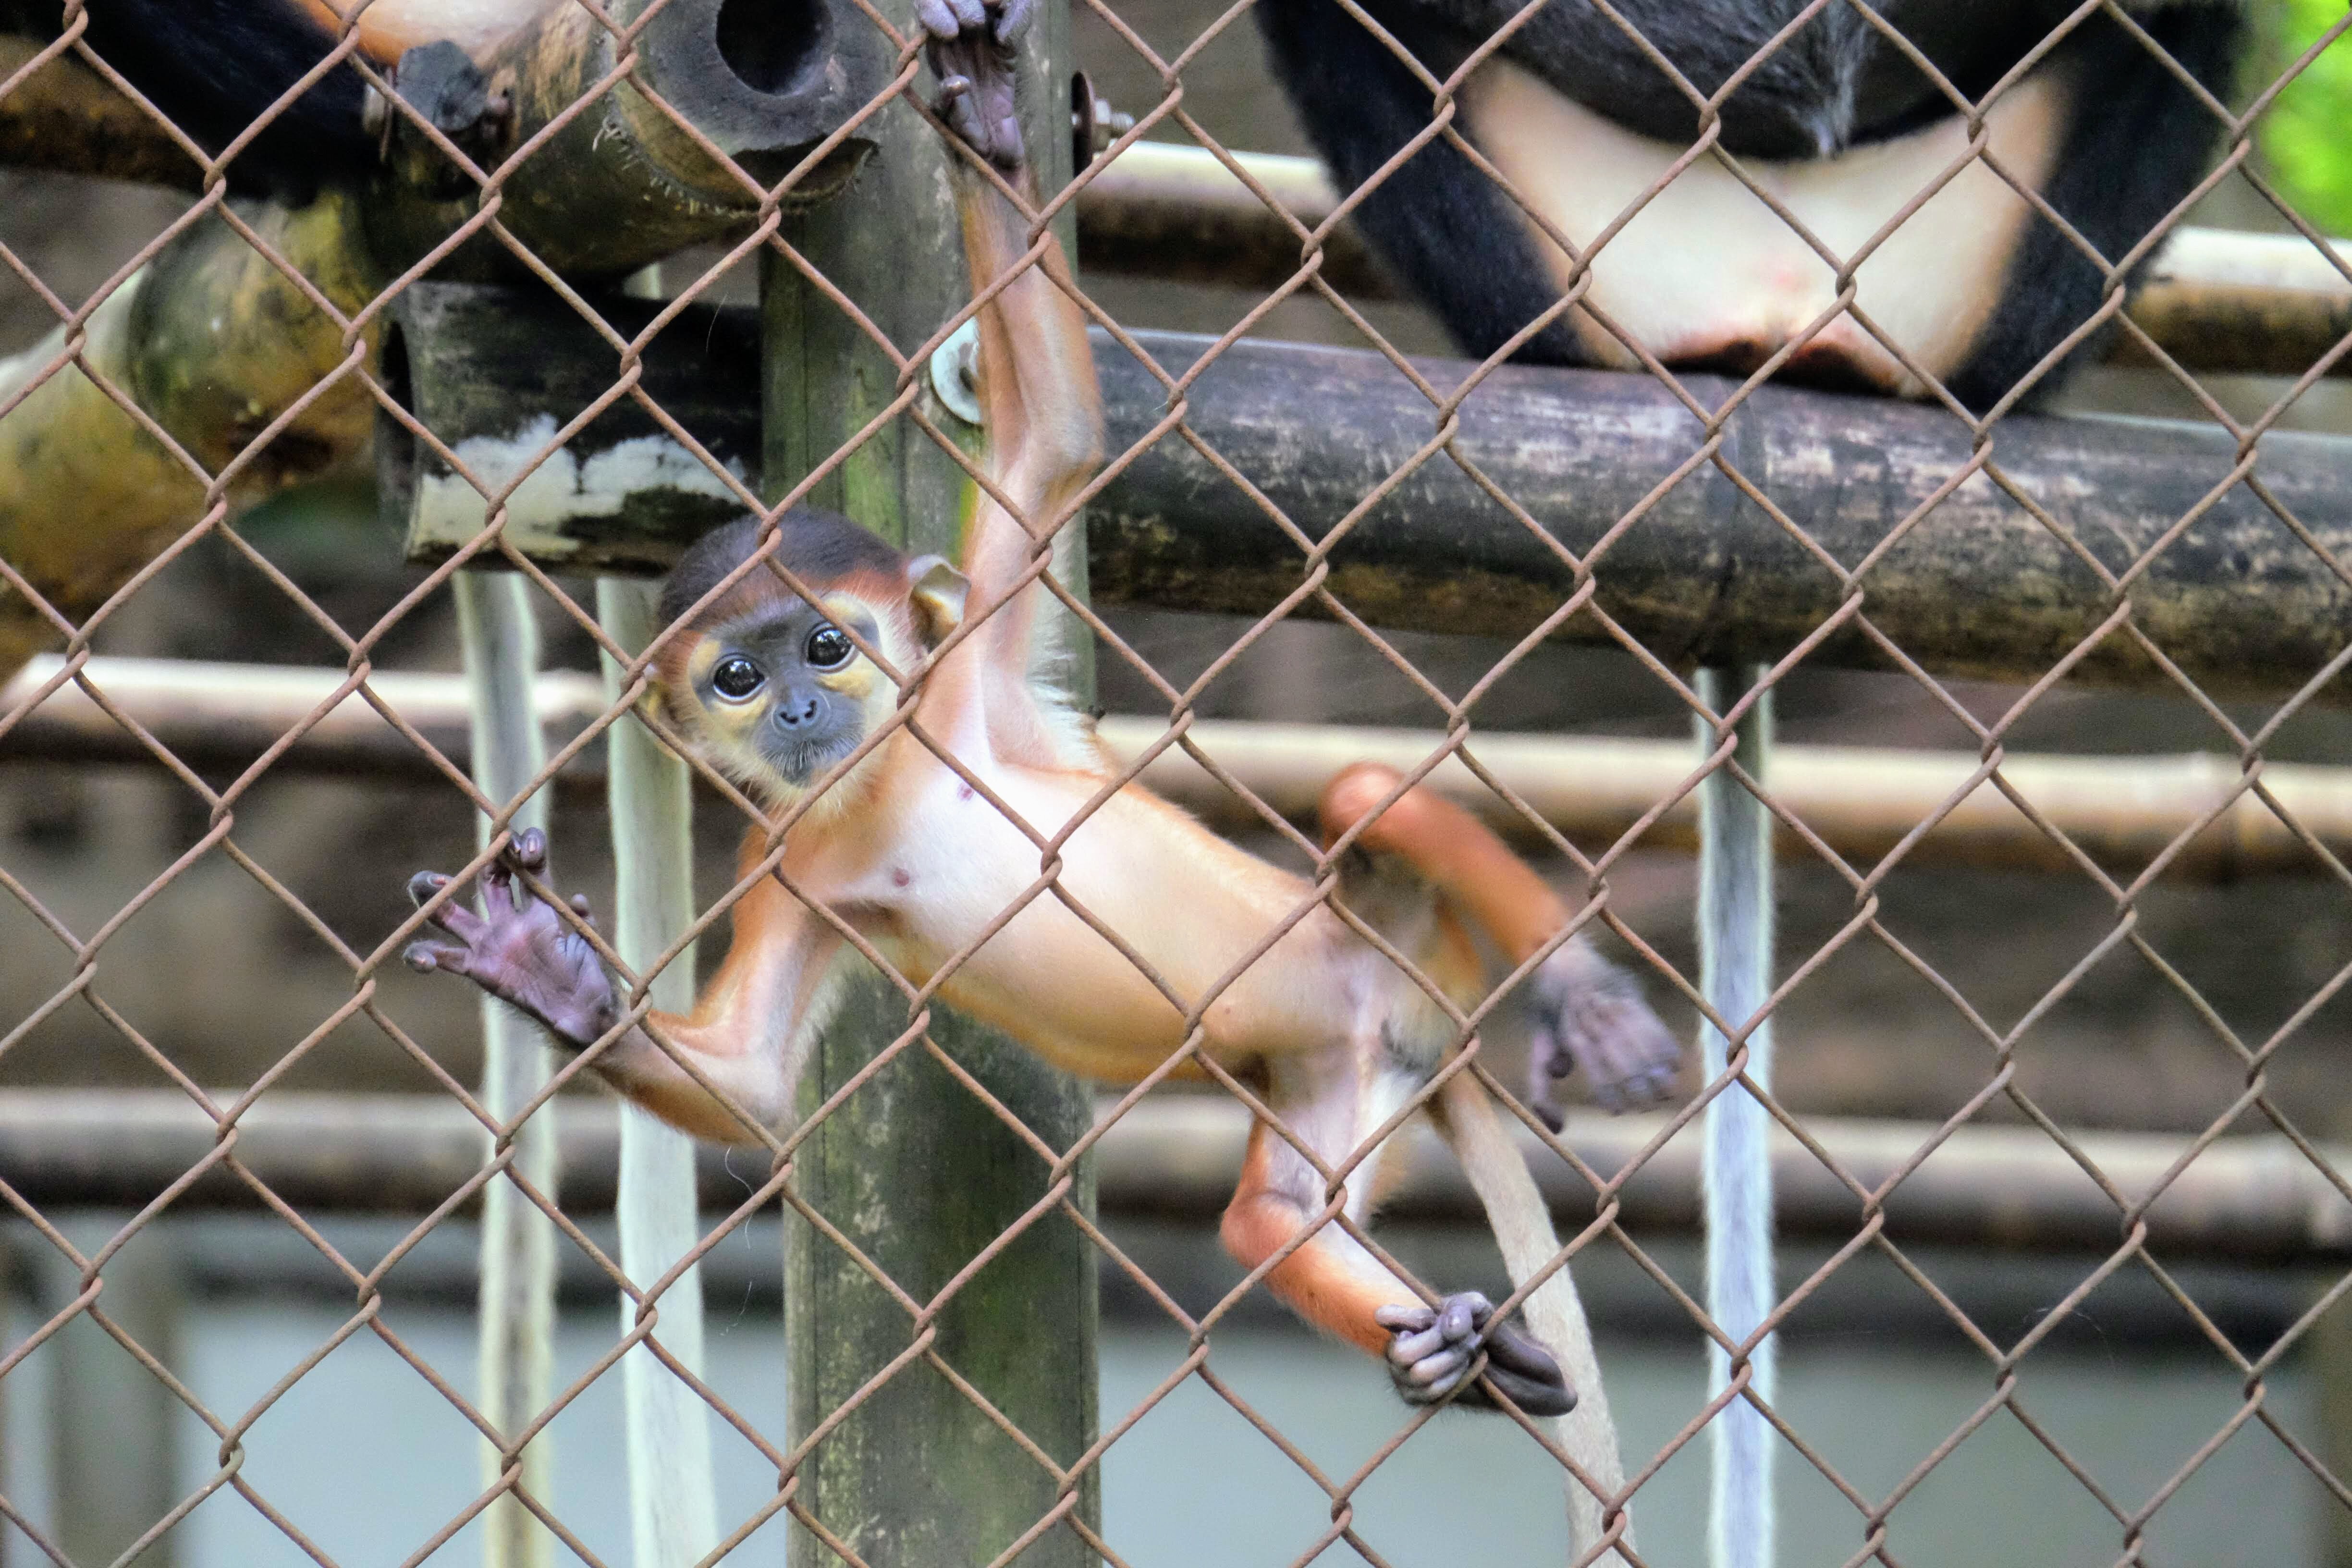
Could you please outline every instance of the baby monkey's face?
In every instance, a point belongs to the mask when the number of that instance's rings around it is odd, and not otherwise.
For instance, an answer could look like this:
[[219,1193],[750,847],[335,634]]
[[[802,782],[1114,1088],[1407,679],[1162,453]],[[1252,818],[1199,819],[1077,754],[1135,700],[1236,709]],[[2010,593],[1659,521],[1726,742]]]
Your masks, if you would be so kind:
[[706,739],[721,766],[755,784],[801,792],[854,751],[895,697],[895,687],[856,645],[887,650],[877,616],[862,600],[845,595],[826,596],[815,605],[796,597],[714,627],[694,649],[688,668]]

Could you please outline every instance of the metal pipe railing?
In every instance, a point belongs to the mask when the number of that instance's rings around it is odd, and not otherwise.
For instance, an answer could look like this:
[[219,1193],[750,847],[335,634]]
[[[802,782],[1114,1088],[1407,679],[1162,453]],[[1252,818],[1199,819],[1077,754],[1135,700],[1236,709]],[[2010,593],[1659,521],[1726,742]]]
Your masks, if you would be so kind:
[[[2140,866],[2179,843],[2168,872],[2179,878],[2321,873],[2328,868],[2314,844],[2340,859],[2352,858],[2352,769],[2264,763],[2257,776],[2294,826],[2251,788],[2235,759],[2216,752],[2141,757],[2009,753],[2000,776],[2040,817],[2039,824],[1989,779],[1946,808],[1983,763],[1971,753],[1784,743],[1776,751],[1774,796],[1832,847],[1853,861],[1876,861],[1932,817],[1906,860],[2057,869],[2076,866],[2067,844],[2102,862]],[[242,769],[304,721],[345,679],[342,670],[93,657],[79,670],[106,705],[74,680],[58,684],[65,662],[42,655],[0,691],[0,758],[152,763],[148,747],[107,710],[110,706],[192,766]],[[1583,841],[1612,841],[1685,785],[1695,764],[1682,741],[1475,732],[1465,746],[1479,766],[1553,828]],[[1294,821],[1310,818],[1322,786],[1349,763],[1369,760],[1412,771],[1445,744],[1437,731],[1196,720],[1189,738],[1267,806]],[[307,727],[272,766],[411,782],[442,778],[441,770],[356,693]],[[465,687],[453,676],[396,669],[371,674],[368,687],[460,767],[467,762]],[[1180,747],[1166,750],[1140,774],[1143,784],[1223,828],[1248,827],[1262,819]],[[536,686],[540,720],[561,739],[601,715],[606,700],[593,677],[555,671]],[[1431,784],[1523,840],[1531,825],[1455,759],[1431,773]],[[1685,793],[1648,830],[1645,846],[1685,850],[1696,847],[1696,798]],[[1160,719],[1109,715],[1098,730],[1116,753],[1132,758],[1166,731]],[[600,787],[601,754],[593,749],[557,779],[559,790]]]
[[[488,1154],[488,1133],[460,1104],[442,1097],[273,1091],[255,1102],[227,1133],[176,1090],[0,1089],[0,1182],[32,1205],[141,1207],[199,1165],[210,1164],[173,1202],[174,1213],[261,1208],[260,1185],[303,1213],[425,1214],[475,1175]],[[1805,1117],[1801,1124],[1836,1168],[1778,1130],[1770,1140],[1781,1237],[1848,1239],[1880,1208],[1888,1238],[2005,1249],[2115,1248],[2126,1236],[2125,1214],[2066,1148],[2035,1127]],[[2200,1137],[2189,1132],[2084,1131],[2072,1134],[2074,1148],[2145,1217],[2155,1253],[2284,1264],[2352,1257],[2352,1203],[2338,1182],[2281,1134],[2233,1134],[2214,1139],[2175,1173]],[[1212,1224],[1233,1193],[1249,1126],[1246,1110],[1221,1096],[1173,1092],[1146,1100],[1125,1113],[1099,1142],[1099,1206],[1108,1215]],[[1635,1231],[1696,1232],[1700,1219],[1700,1138],[1693,1123],[1651,1152],[1668,1115],[1571,1113],[1559,1142],[1603,1181],[1622,1173],[1620,1221]],[[567,1214],[605,1214],[614,1203],[620,1131],[612,1103],[584,1095],[563,1100],[557,1176]],[[1408,1130],[1383,1211],[1398,1219],[1478,1224],[1481,1210],[1459,1168],[1431,1132]],[[1519,1134],[1539,1184],[1564,1226],[1582,1226],[1594,1215],[1592,1183],[1524,1128]],[[742,1157],[709,1144],[697,1148],[697,1178],[705,1206],[730,1211],[747,1195]],[[2352,1147],[2319,1146],[2331,1170],[2352,1169]],[[1865,1195],[1903,1175],[1877,1204]]]

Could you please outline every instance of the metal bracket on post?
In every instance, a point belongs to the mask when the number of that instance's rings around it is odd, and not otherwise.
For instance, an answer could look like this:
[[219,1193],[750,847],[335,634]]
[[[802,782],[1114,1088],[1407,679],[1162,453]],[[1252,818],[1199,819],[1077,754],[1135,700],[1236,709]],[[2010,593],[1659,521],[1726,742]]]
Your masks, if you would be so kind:
[[[1699,938],[1702,993],[1717,1016],[1734,1028],[1763,1009],[1773,990],[1773,816],[1726,765],[1710,773],[1700,784]],[[1707,1311],[1722,1332],[1736,1344],[1752,1336],[1775,1305],[1768,1111],[1744,1086],[1733,1082],[1707,1103],[1704,1140]],[[1713,1568],[1772,1568],[1775,1528],[1772,1478],[1777,1433],[1745,1396],[1733,1398],[1710,1422],[1712,1465],[1709,1562]],[[1758,667],[1700,669],[1696,689],[1702,702],[1717,716],[1754,695],[1735,728],[1734,763],[1760,784],[1766,776],[1770,747],[1771,691],[1758,689],[1766,671]],[[1771,1061],[1771,1021],[1757,1021],[1743,1041],[1747,1079],[1769,1090]],[[1774,1394],[1776,1344],[1768,1335],[1748,1352],[1748,1392],[1768,1402]],[[1700,1035],[1705,1079],[1714,1084],[1728,1070],[1729,1043],[1722,1033],[1702,1021]],[[1720,1394],[1730,1381],[1729,1357],[1719,1345],[1709,1345],[1709,1398]],[[1701,716],[1696,728],[1702,756],[1712,755],[1720,742],[1716,728]]]

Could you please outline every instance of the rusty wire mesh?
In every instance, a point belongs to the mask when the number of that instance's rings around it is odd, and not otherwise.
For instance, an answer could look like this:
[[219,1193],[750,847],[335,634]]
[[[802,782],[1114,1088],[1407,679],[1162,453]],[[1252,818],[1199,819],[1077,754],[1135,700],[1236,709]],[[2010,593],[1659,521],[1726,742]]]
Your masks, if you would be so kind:
[[[2339,1505],[2352,1507],[2345,1479],[2329,1473],[2312,1433],[2294,1431],[2266,1403],[2267,1380],[2305,1331],[2352,1284],[2341,1279],[2284,1335],[2253,1351],[2243,1350],[2200,1305],[2149,1246],[2145,1215],[2163,1185],[2147,1194],[2126,1193],[2099,1171],[2084,1144],[2019,1083],[2017,1054],[2022,1039],[2082,976],[2111,952],[2128,950],[2161,985],[2176,990],[2209,1030],[2211,1046],[2237,1065],[2242,1086],[2178,1160],[2175,1173],[2250,1113],[2289,1139],[2329,1184],[2352,1200],[2352,1188],[2267,1089],[2266,1074],[2278,1053],[2352,973],[2338,966],[2280,1026],[2249,1038],[2195,990],[2173,960],[2147,940],[2136,910],[2179,850],[2247,794],[2276,815],[2311,857],[2315,870],[2337,889],[2352,890],[2352,872],[2267,789],[2263,777],[2263,746],[2352,660],[2352,643],[2323,669],[2273,673],[2293,694],[2250,727],[2179,672],[2137,619],[2129,595],[2132,581],[2224,494],[2243,487],[2275,510],[2280,524],[2325,555],[2308,530],[2263,489],[2257,446],[2288,407],[2332,369],[2352,341],[2339,342],[2255,418],[2233,416],[2193,374],[2123,312],[2130,257],[2096,257],[2107,279],[2105,302],[2012,394],[1982,415],[1971,414],[1857,303],[1854,269],[1946,183],[1971,163],[1987,166],[2048,222],[2066,231],[2066,222],[2029,183],[1989,151],[1980,120],[1990,102],[1973,104],[1877,13],[1855,7],[1971,120],[1970,144],[1855,255],[1841,256],[1805,228],[1787,205],[1738,159],[1719,155],[1717,109],[1745,72],[1709,99],[1697,94],[1701,133],[1675,169],[1710,157],[1769,207],[1840,276],[1833,302],[1713,406],[1687,390],[1676,372],[1631,336],[1617,334],[1625,351],[1700,422],[1703,432],[1681,469],[1580,557],[1454,445],[1461,405],[1522,340],[1578,309],[1591,310],[1588,273],[1578,279],[1541,321],[1450,385],[1434,384],[1360,307],[1321,275],[1325,240],[1364,193],[1343,193],[1338,214],[1312,229],[1293,221],[1300,260],[1290,280],[1270,293],[1186,368],[1151,368],[1166,390],[1167,411],[1148,440],[1190,442],[1234,487],[1233,505],[1254,501],[1248,480],[1193,432],[1188,423],[1188,389],[1219,355],[1292,295],[1313,296],[1416,388],[1430,405],[1426,442],[1382,484],[1357,499],[1343,522],[1319,538],[1275,515],[1296,549],[1297,590],[1235,638],[1197,679],[1180,685],[1163,679],[1104,618],[1066,589],[1042,552],[1032,568],[1096,637],[1105,659],[1122,661],[1166,703],[1167,732],[1121,779],[1141,772],[1152,754],[1182,747],[1229,788],[1250,799],[1267,827],[1317,866],[1312,895],[1290,923],[1333,893],[1334,863],[1189,734],[1198,695],[1272,628],[1302,610],[1347,626],[1364,658],[1381,661],[1441,715],[1445,734],[1412,776],[1416,781],[1457,756],[1517,809],[1529,830],[1571,868],[1570,880],[1591,893],[1575,928],[1605,925],[1645,963],[1655,990],[1700,1009],[1735,1042],[1731,1072],[1698,1089],[1662,1124],[1646,1150],[1622,1170],[1594,1169],[1548,1131],[1487,1066],[1476,1043],[1480,1027],[1532,962],[1468,1011],[1454,1009],[1454,1025],[1470,1045],[1446,1071],[1473,1073],[1590,1185],[1598,1217],[1568,1240],[1562,1261],[1612,1247],[1636,1260],[1701,1335],[1718,1333],[1700,1305],[1622,1224],[1618,1194],[1645,1159],[1685,1130],[1720,1094],[1752,1093],[1851,1190],[1858,1217],[1851,1237],[1811,1277],[1792,1283],[1768,1328],[1786,1322],[1840,1268],[1864,1252],[1877,1252],[1929,1298],[1980,1355],[1989,1377],[1981,1406],[1888,1491],[1867,1491],[1848,1481],[1807,1434],[1735,1380],[1734,1388],[1688,1412],[1686,1423],[1655,1451],[1633,1451],[1625,1494],[1637,1514],[1644,1485],[1701,1431],[1726,1400],[1753,1399],[1791,1451],[1852,1505],[1854,1556],[1899,1562],[1900,1535],[1889,1535],[1888,1516],[1972,1432],[1996,1418],[2023,1426],[2113,1516],[2117,1554],[2137,1562],[2149,1519],[2240,1428],[2258,1424],[2308,1468]],[[238,1121],[299,1061],[345,1025],[362,1020],[480,1120],[497,1152],[415,1231],[419,1236],[495,1182],[513,1182],[624,1294],[646,1304],[646,1298],[562,1209],[511,1167],[513,1129],[588,1069],[590,1058],[573,1058],[532,1105],[504,1127],[485,1112],[467,1086],[442,1065],[431,1041],[404,1027],[379,994],[379,973],[394,962],[418,918],[366,946],[313,911],[238,840],[237,811],[284,753],[351,697],[369,704],[431,760],[454,795],[503,828],[515,803],[483,798],[462,768],[372,688],[379,642],[446,588],[454,574],[493,561],[521,574],[588,640],[635,670],[626,694],[548,763],[542,784],[596,739],[606,726],[645,721],[632,714],[649,677],[599,628],[594,613],[502,534],[507,503],[521,476],[502,484],[482,478],[383,384],[371,357],[383,312],[403,288],[474,233],[486,234],[528,271],[569,299],[619,354],[620,373],[596,402],[583,410],[523,467],[526,473],[606,408],[629,401],[690,449],[696,438],[638,384],[642,349],[677,310],[716,287],[735,263],[765,250],[807,279],[832,306],[856,316],[845,292],[814,269],[782,236],[782,214],[799,181],[875,116],[927,112],[916,39],[860,0],[898,64],[887,88],[780,181],[737,167],[687,117],[660,106],[713,159],[730,167],[760,203],[756,223],[698,277],[676,289],[676,303],[633,338],[607,327],[593,303],[541,260],[500,219],[504,183],[558,132],[562,116],[494,168],[478,168],[466,152],[403,105],[419,132],[431,140],[481,193],[478,212],[359,310],[342,310],[269,244],[268,237],[226,198],[225,171],[243,142],[215,159],[172,127],[85,39],[86,14],[67,4],[62,34],[39,55],[0,81],[0,100],[52,58],[70,56],[100,74],[179,142],[205,169],[202,192],[180,217],[80,302],[59,297],[14,253],[0,256],[66,329],[63,347],[0,416],[48,377],[78,373],[89,378],[205,488],[202,509],[99,609],[78,619],[49,606],[16,564],[0,559],[0,580],[40,610],[67,650],[64,666],[26,703],[0,715],[0,735],[69,682],[137,739],[202,807],[205,830],[121,910],[88,928],[56,915],[26,880],[0,865],[0,883],[72,958],[72,980],[5,1024],[1,1053],[63,1008],[90,1008],[156,1071],[199,1104],[218,1128],[212,1153],[95,1251],[79,1248],[14,1191],[4,1195],[79,1271],[82,1290],[5,1354],[3,1377],[75,1316],[87,1316],[158,1378],[217,1436],[219,1462],[146,1539],[159,1539],[214,1492],[233,1489],[304,1552],[320,1562],[332,1561],[239,1471],[240,1437],[301,1379],[350,1336],[373,1334],[509,1456],[646,1335],[650,1319],[614,1342],[526,1432],[496,1432],[442,1369],[433,1367],[380,1311],[381,1275],[408,1245],[374,1268],[344,1258],[327,1236],[239,1162]],[[1841,603],[1805,641],[1772,663],[1765,686],[1780,682],[1833,634],[1860,634],[1936,708],[1966,729],[1981,761],[1965,785],[1911,836],[1916,838],[1981,785],[2001,790],[2113,907],[2105,936],[2012,1025],[2003,1027],[1979,1010],[1881,918],[1881,884],[1903,858],[1902,847],[1876,864],[1854,864],[1731,762],[1733,713],[1709,713],[1682,672],[1624,630],[1595,601],[1596,584],[1606,577],[1610,548],[1674,485],[1711,469],[1767,513],[1838,584]],[[1984,1046],[1980,1086],[1884,1183],[1870,1183],[1839,1166],[1828,1148],[1809,1137],[1801,1117],[1745,1075],[1744,1039],[1758,1019],[1713,1018],[1692,981],[1611,906],[1607,878],[1637,839],[1713,770],[1728,769],[1770,806],[1812,862],[1851,888],[1851,910],[1841,929],[1813,951],[1784,954],[1774,1007],[1850,944],[1875,943],[1937,992]],[[91,315],[175,237],[209,216],[231,225],[343,333],[344,357],[333,371],[251,430],[234,463],[207,468],[143,409],[135,388],[114,384],[87,352]],[[175,559],[205,542],[234,551],[342,649],[346,679],[278,743],[225,785],[180,760],[83,672],[95,637]],[[141,1227],[171,1210],[174,1198],[203,1175],[224,1170],[333,1263],[359,1298],[347,1323],[245,1410],[212,1410],[110,1315],[100,1292],[109,1261]],[[482,492],[492,517],[474,543],[422,577],[388,616],[354,631],[305,593],[279,566],[230,529],[235,489],[247,467],[320,400],[353,389]],[[223,857],[238,867],[351,972],[351,997],[236,1098],[221,1100],[191,1078],[171,1051],[110,1000],[106,948],[121,926],[205,857]],[[1956,695],[1871,620],[1873,565],[1962,483],[1980,477],[1998,488],[2097,574],[2112,595],[2112,615],[2040,680],[1988,720]],[[1840,317],[1850,320],[1898,361],[1970,435],[1973,449],[1928,503],[1887,522],[1881,550],[1850,566],[1813,542],[1804,520],[1778,505],[1769,491],[1741,471],[1721,436],[1744,401]],[[2118,331],[2237,441],[2238,462],[2198,508],[2182,516],[2165,539],[2124,572],[2071,535],[2064,521],[2002,469],[1999,424],[2070,349],[2099,331]],[[2009,735],[2094,645],[2119,638],[2169,672],[2178,695],[2193,703],[2244,765],[2231,796],[2136,873],[2122,874],[2073,845],[2003,773]],[[2022,1336],[2003,1337],[1974,1321],[1885,1231],[1884,1205],[1893,1189],[1988,1106],[2003,1106],[2039,1129],[2099,1182],[2116,1206],[2116,1238],[2111,1252]],[[1571,622],[1600,628],[1680,704],[1713,729],[1716,743],[1695,757],[1689,777],[1612,845],[1580,845],[1549,826],[1480,763],[1473,709],[1533,647]],[[1557,558],[1578,583],[1539,625],[1464,694],[1453,695],[1423,676],[1399,644],[1359,615],[1331,585],[1329,559],[1356,524],[1423,464],[1457,464]],[[2152,1277],[2242,1379],[2242,1401],[2219,1428],[2192,1445],[2177,1473],[2146,1496],[2116,1496],[2048,1430],[2021,1391],[2020,1365],[2051,1332],[2118,1270],[2138,1269]],[[876,1281],[905,1309],[909,1323],[908,1351],[889,1370],[893,1376],[920,1363],[949,1377],[1051,1473],[1062,1500],[1037,1527],[1076,1531],[1112,1562],[1121,1560],[1074,1510],[1085,1471],[1155,1404],[1196,1379],[1226,1401],[1329,1496],[1331,1521],[1325,1536],[1297,1552],[1303,1563],[1328,1544],[1381,1563],[1379,1546],[1353,1527],[1352,1493],[1433,1417],[1428,1411],[1396,1418],[1395,1429],[1354,1475],[1328,1474],[1228,1383],[1211,1362],[1212,1330],[1243,1291],[1257,1289],[1266,1268],[1204,1317],[1187,1313],[1076,1205],[1074,1164],[1100,1133],[1060,1150],[1015,1123],[1047,1173],[1049,1200],[1032,1211],[1027,1225],[1057,1215],[1079,1226],[1110,1268],[1129,1276],[1189,1336],[1191,1352],[1136,1409],[1107,1414],[1102,1442],[1083,1456],[1048,1456],[991,1406],[935,1343],[932,1322],[943,1301],[919,1300],[875,1268]],[[1282,206],[1187,106],[1183,76],[1192,58],[1243,24],[1249,0],[1240,2],[1177,55],[1160,54],[1129,26],[1111,0],[1083,0],[1083,7],[1163,85],[1157,101],[1121,104],[1135,115],[1109,152],[1148,137],[1187,139],[1210,153],[1278,214]],[[746,1539],[779,1510],[821,1536],[846,1563],[863,1559],[795,1496],[794,1477],[806,1447],[760,1429],[730,1405],[725,1388],[696,1384],[716,1415],[761,1450],[779,1479],[773,1500],[751,1518],[728,1521],[729,1547]],[[865,1087],[862,1076],[793,1133],[759,1129],[772,1161],[770,1174],[705,1238],[696,1257],[781,1202],[843,1248],[852,1243],[790,1183],[792,1154],[837,1104]],[[1528,202],[1454,125],[1455,89],[1514,30],[1529,23],[1541,1],[1531,3],[1456,71],[1443,79],[1409,62],[1432,91],[1435,110],[1426,128],[1370,184],[1386,180],[1407,155],[1441,142],[1487,174],[1539,228],[1547,226]],[[982,471],[927,415],[921,374],[931,351],[960,321],[948,319],[919,344],[896,343],[866,323],[875,345],[898,368],[894,399],[866,437],[894,422],[937,445],[978,480]],[[2234,175],[2268,200],[2279,216],[2316,246],[2322,236],[2266,184],[2251,160],[2253,119],[2270,95],[2250,96],[2242,112],[2195,88],[2224,131],[2225,146],[2190,201]],[[955,955],[922,983],[894,974],[908,1023],[876,1058],[874,1068],[924,1052],[955,1073],[999,1116],[1011,1117],[929,1037],[931,1001],[967,954]],[[1248,1083],[1202,1053],[1200,1020],[1214,995],[1179,996],[1154,973],[1194,1026],[1182,1053],[1127,1094],[1103,1118],[1106,1128],[1159,1080],[1189,1065],[1261,1117],[1279,1121]],[[585,1562],[600,1560],[541,1500],[522,1488],[518,1466],[432,1538],[403,1551],[415,1563],[429,1556],[503,1491],[511,1490]],[[667,963],[710,932],[753,884],[779,870],[781,843],[673,943]],[[1041,874],[1022,902],[1057,898],[1132,956],[1131,951],[1058,888],[1052,874],[1059,842],[1024,825],[1040,851]],[[598,91],[627,78],[653,97],[633,52],[645,16],[628,27],[580,0],[612,32],[619,60]],[[840,910],[816,912],[844,941],[889,974],[887,958]],[[2151,50],[2160,47],[2137,20],[2111,5],[2085,5],[2068,26],[2095,16],[2124,27]],[[706,764],[696,764],[708,785],[751,822],[760,808]],[[358,52],[355,28],[310,79],[337,65],[352,65],[383,86]],[[1129,353],[1151,364],[1145,346],[1088,302],[1089,314]],[[1748,68],[1759,67],[1777,47],[1840,0],[1816,0]],[[718,482],[759,510],[762,500],[716,459],[706,459]],[[3,1512],[55,1562],[67,1560],[12,1503]],[[793,504],[854,448],[836,452],[775,504]],[[1377,1257],[1390,1256],[1333,1202],[1322,1221],[1351,1230]],[[365,864],[364,872],[391,890],[410,867]],[[1017,1237],[1009,1231],[957,1276],[950,1291]],[[1666,184],[1654,183],[1595,244],[1629,223]],[[2341,21],[2287,69],[2291,77],[2346,29]],[[2141,247],[2151,250],[2188,211],[2185,200]],[[1072,200],[1094,171],[1083,170],[1042,217]],[[507,836],[461,870],[460,884],[489,863]],[[1141,448],[1108,453],[1103,483]],[[1001,931],[1021,905],[1003,910],[970,947]],[[1340,1],[1360,23],[1387,37],[1369,14]],[[2326,559],[2326,571],[2352,585],[2346,562]],[[1534,1423],[1520,1421],[1529,1442],[1551,1445]],[[1370,1149],[1330,1172],[1337,1184]],[[1265,931],[1251,957],[1265,952],[1282,930]],[[1564,233],[1550,233],[1571,257],[1580,249]],[[1745,1347],[1727,1343],[1737,1371]],[[967,783],[985,794],[986,784],[967,772]]]

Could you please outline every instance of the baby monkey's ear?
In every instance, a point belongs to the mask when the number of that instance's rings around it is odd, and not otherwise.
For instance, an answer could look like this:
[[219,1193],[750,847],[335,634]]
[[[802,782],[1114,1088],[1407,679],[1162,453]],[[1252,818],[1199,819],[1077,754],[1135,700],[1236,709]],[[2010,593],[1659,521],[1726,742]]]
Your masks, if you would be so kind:
[[967,578],[952,563],[938,554],[926,554],[912,559],[908,567],[910,598],[921,625],[919,628],[927,646],[937,646],[961,624],[965,612],[968,589]]

